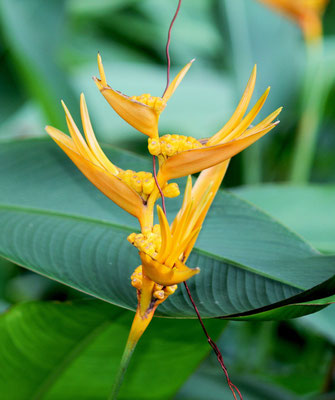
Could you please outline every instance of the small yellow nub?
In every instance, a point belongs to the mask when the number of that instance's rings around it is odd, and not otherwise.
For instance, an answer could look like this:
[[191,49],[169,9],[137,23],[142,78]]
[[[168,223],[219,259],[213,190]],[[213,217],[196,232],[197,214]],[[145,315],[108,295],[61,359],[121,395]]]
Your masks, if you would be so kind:
[[151,154],[157,156],[162,156],[165,158],[170,157],[181,152],[185,151],[199,148],[204,146],[195,138],[181,135],[172,135],[168,134],[161,137],[157,139],[149,138],[148,143],[148,149]]
[[179,196],[180,192],[179,187],[177,183],[170,183],[165,186],[162,192],[165,197],[172,198]]
[[[155,283],[153,289],[152,294],[152,298],[157,300],[162,301],[166,300],[167,297],[172,294],[176,291],[178,286],[177,285],[165,286]],[[136,288],[140,292],[142,288],[142,267],[140,264],[135,270],[131,276],[131,282],[132,286]]]
[[139,96],[133,96],[129,99],[134,100],[152,108],[158,113],[162,112],[166,106],[166,101],[159,97],[155,97],[150,95],[151,94],[143,94]]

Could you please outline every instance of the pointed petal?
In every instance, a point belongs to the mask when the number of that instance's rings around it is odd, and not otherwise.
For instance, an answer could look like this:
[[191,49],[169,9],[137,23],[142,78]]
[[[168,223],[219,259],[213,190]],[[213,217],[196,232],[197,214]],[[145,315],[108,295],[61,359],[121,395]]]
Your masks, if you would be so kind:
[[211,192],[213,195],[210,202],[211,204],[219,188],[227,170],[229,164],[229,160],[227,160],[222,163],[202,171],[196,181],[194,187],[192,191],[192,195],[195,203],[198,203],[207,189],[208,185],[211,185]]
[[127,96],[113,89],[108,86],[104,86],[100,80],[96,78],[94,78],[96,84],[100,91],[111,106],[119,115],[119,116],[136,129],[152,138],[158,137],[158,127],[159,113],[157,112],[151,107],[131,99]]
[[100,77],[101,83],[103,87],[107,86],[106,76],[104,70],[100,53],[98,53],[97,58],[98,66]]
[[48,132],[53,139],[69,157],[83,174],[104,194],[119,206],[129,213],[138,218],[140,222],[143,221],[145,211],[145,207],[139,195],[127,185],[118,178],[104,170],[99,166],[84,158],[76,151],[72,147],[68,147],[64,142],[64,140],[59,140],[59,134],[56,130],[48,128]]
[[256,80],[257,72],[257,66],[255,65],[253,69],[245,90],[239,103],[235,111],[230,119],[224,126],[221,130],[220,130],[208,140],[207,145],[213,145],[217,144],[239,124],[243,117],[247,109],[251,99],[254,89]]
[[174,236],[175,235],[176,227],[180,227],[181,219],[185,213],[186,208],[188,207],[192,199],[191,194],[192,196],[192,177],[189,175],[187,179],[187,183],[185,188],[182,206],[175,218],[172,224],[171,228],[171,232]]
[[226,136],[222,142],[227,142],[235,139],[239,137],[250,125],[256,117],[262,108],[267,98],[270,91],[270,87],[268,87],[264,93],[257,102],[247,115],[233,131]]
[[175,268],[172,269],[154,260],[148,255],[140,251],[140,255],[142,263],[143,272],[146,276],[152,280],[157,283],[165,286],[169,286],[177,284],[182,282],[190,278],[201,271],[199,268],[191,269],[185,266],[186,268],[182,270],[179,270]]
[[[174,231],[173,236],[173,241],[177,247],[180,243],[185,234],[186,229],[187,229],[186,225],[188,224],[188,219],[194,205],[194,203],[193,198],[182,211],[181,209],[180,211],[177,215],[173,223],[173,227]],[[180,250],[179,254],[182,252]]]
[[98,161],[90,150],[81,134],[70,113],[68,109],[63,101],[61,101],[63,107],[66,115],[66,120],[70,134],[76,147],[78,152],[85,158],[89,160],[94,163],[99,165],[99,161]]
[[193,236],[192,236],[190,241],[184,251],[183,260],[183,261],[185,264],[195,244],[199,234],[201,230],[201,227],[199,227],[195,232]]
[[69,148],[74,152],[78,152],[78,151],[73,141],[70,137],[59,130],[58,129],[51,126],[46,126],[45,128],[47,133],[56,141],[56,143],[60,142],[61,143],[65,146]]
[[229,159],[243,150],[252,144],[267,133],[278,124],[274,123],[265,129],[257,133],[245,137],[241,139],[237,139],[230,142],[208,147],[206,146],[199,149],[189,150],[178,154],[168,159],[162,166],[159,172],[166,181],[188,175],[193,174],[223,162]]
[[163,96],[163,99],[167,102],[173,94],[181,82],[188,71],[195,60],[196,59],[193,59],[185,66],[183,68],[177,75],[168,87],[166,91]]
[[171,268],[175,265],[178,262],[179,258],[185,251],[189,246],[189,245],[193,240],[194,236],[198,236],[199,233],[201,229],[201,227],[200,227],[196,229],[195,228],[192,232],[186,233],[186,231],[182,238],[181,237],[179,242],[174,241],[175,245],[171,250],[171,251],[168,257],[165,262],[165,265],[170,268]]
[[171,233],[169,225],[166,217],[161,207],[157,205],[157,210],[161,232],[161,236],[162,240],[161,247],[160,251],[157,256],[157,260],[161,263],[164,263],[165,259],[168,255],[170,251],[171,247]]
[[240,138],[251,135],[260,131],[264,129],[272,123],[282,111],[283,107],[280,107],[262,121],[253,127],[245,131],[239,138]]
[[99,162],[105,169],[115,175],[118,175],[118,170],[110,161],[106,156],[102,150],[96,139],[91,123],[89,116],[85,99],[85,98],[82,92],[80,99],[80,109],[83,127],[86,139],[88,144],[91,151]]

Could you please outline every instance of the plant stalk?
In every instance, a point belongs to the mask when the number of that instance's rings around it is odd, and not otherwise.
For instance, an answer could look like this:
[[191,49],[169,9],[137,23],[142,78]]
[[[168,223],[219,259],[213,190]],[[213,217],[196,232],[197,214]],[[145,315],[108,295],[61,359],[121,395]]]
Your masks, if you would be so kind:
[[[234,69],[236,72],[235,76],[238,88],[240,90],[240,82],[244,82],[244,77],[249,75],[249,70],[253,65],[253,58],[251,45],[249,37],[248,26],[248,19],[244,3],[241,1],[226,1],[225,6],[227,17],[227,23],[230,36],[232,49]],[[252,146],[241,153],[242,167],[242,178],[243,184],[256,184],[262,181],[262,158],[260,144],[257,143]],[[238,19],[239,24],[235,24]]]
[[292,165],[290,175],[290,180],[292,183],[299,184],[307,183],[310,178],[314,158],[316,150],[318,135],[327,93],[327,87],[325,77],[325,71],[323,59],[322,41],[315,43],[307,43],[307,65],[304,86],[302,93],[302,108],[293,155]]
[[111,393],[108,399],[111,400],[116,400],[119,392],[126,372],[133,353],[138,342],[144,332],[151,321],[155,311],[156,307],[153,308],[147,311],[145,314],[141,313],[141,308],[139,304],[136,312],[131,328],[125,348],[122,356],[120,364],[119,369],[115,378]]

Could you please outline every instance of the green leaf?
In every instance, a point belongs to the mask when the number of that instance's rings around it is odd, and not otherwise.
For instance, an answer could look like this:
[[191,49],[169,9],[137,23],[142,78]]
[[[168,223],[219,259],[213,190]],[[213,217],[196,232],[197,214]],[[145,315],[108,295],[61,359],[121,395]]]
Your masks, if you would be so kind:
[[[131,287],[129,277],[139,263],[137,251],[126,240],[127,234],[138,230],[137,221],[114,205],[88,182],[52,141],[42,140],[29,140],[5,143],[0,148],[1,163],[0,184],[3,189],[0,194],[0,255],[32,270],[96,297],[126,308],[135,309],[137,301],[135,290]],[[189,281],[189,286],[201,313],[205,317],[234,316],[249,315],[292,304],[299,304],[292,307],[291,316],[301,315],[301,303],[312,302],[324,306],[323,298],[334,295],[335,289],[335,266],[334,257],[322,256],[299,237],[250,204],[229,193],[220,192],[208,216],[189,262],[190,267],[201,266],[201,273]],[[179,290],[158,308],[158,312],[165,316],[194,318],[194,311],[181,284]],[[139,170],[151,170],[151,160],[123,151],[106,147],[107,154],[118,166]],[[167,205],[169,221],[179,209],[182,198],[169,201]]]
[[[194,374],[190,378],[178,393],[174,400],[220,400],[234,398],[229,388],[225,383],[215,365],[211,365],[207,362]],[[287,391],[272,384],[262,381],[259,376],[258,376],[236,374],[231,376],[232,381],[239,389],[243,397],[249,400],[298,400],[298,397]]]
[[313,184],[302,186],[296,186],[281,184],[269,184],[261,186],[248,186],[235,189],[234,193],[258,206],[276,218],[290,228],[305,238],[321,251],[335,253],[335,218],[329,217],[335,213],[335,186],[328,184]]
[[18,80],[40,104],[49,122],[64,127],[63,113],[60,107],[55,107],[55,102],[63,98],[69,103],[74,102],[74,98],[67,79],[60,65],[59,58],[59,51],[65,18],[65,0],[53,0],[46,2],[42,0],[32,0],[28,2],[19,0],[1,0],[0,5],[0,19],[6,44],[14,61]]
[[[0,391],[5,399],[18,400],[37,399],[50,400],[60,400],[84,399],[106,400],[111,389],[134,314],[99,301],[84,301],[75,303],[54,303],[30,302],[15,306],[0,318],[0,362],[2,366],[0,376]],[[201,329],[197,321],[169,320],[155,318],[137,346],[130,364],[118,400],[142,399],[165,400],[173,395],[210,349]],[[208,321],[209,328],[216,337],[223,327],[219,321]]]

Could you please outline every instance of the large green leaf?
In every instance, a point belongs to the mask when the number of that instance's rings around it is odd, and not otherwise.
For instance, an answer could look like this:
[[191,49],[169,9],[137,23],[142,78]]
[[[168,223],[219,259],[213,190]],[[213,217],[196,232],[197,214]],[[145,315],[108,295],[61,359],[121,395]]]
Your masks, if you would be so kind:
[[322,251],[335,253],[335,218],[329,217],[335,214],[335,186],[315,184],[300,186],[287,185],[283,184],[277,185],[269,184],[261,186],[248,186],[235,189],[234,193],[258,206],[301,235]]
[[43,0],[32,0],[28,1],[14,0],[1,0],[0,5],[0,20],[4,36],[4,40],[10,54],[14,61],[16,77],[21,86],[25,87],[30,95],[38,101],[49,121],[60,126],[64,125],[63,114],[60,108],[55,107],[55,101],[61,98],[66,99],[68,103],[74,102],[74,97],[67,78],[60,65],[59,58],[59,51],[65,19],[65,0],[52,0],[47,2]]
[[[96,301],[85,301],[76,303],[53,303],[31,302],[16,306],[0,318],[0,391],[3,399],[18,400],[60,400],[84,399],[106,400],[110,392],[114,377],[118,369],[121,357],[133,316],[133,313]],[[155,319],[139,343],[129,367],[118,400],[143,399],[165,400],[171,397],[200,362],[210,349],[197,321]],[[216,337],[223,325],[217,321],[208,321],[210,329]]]
[[[128,280],[130,275],[139,262],[137,252],[126,240],[127,235],[138,228],[136,221],[108,200],[85,179],[53,142],[44,140],[30,140],[5,143],[1,146],[0,201],[0,254],[25,267],[99,298],[127,308],[136,308],[136,295]],[[333,257],[322,256],[299,237],[250,204],[233,195],[221,191],[213,205],[189,262],[190,267],[201,266],[201,273],[189,281],[192,293],[202,315],[208,317],[248,315],[258,311],[262,312],[291,304],[313,302],[313,306],[317,305],[324,306],[323,298],[333,295],[335,290],[335,262]],[[194,311],[182,286],[171,298],[159,307],[160,315],[178,317],[194,317]],[[151,160],[111,148],[105,148],[113,162],[125,168],[140,169],[151,169]],[[169,220],[175,214],[181,202],[181,198],[168,202]],[[290,316],[301,315],[301,306],[292,307]],[[308,307],[303,313],[316,310]]]

